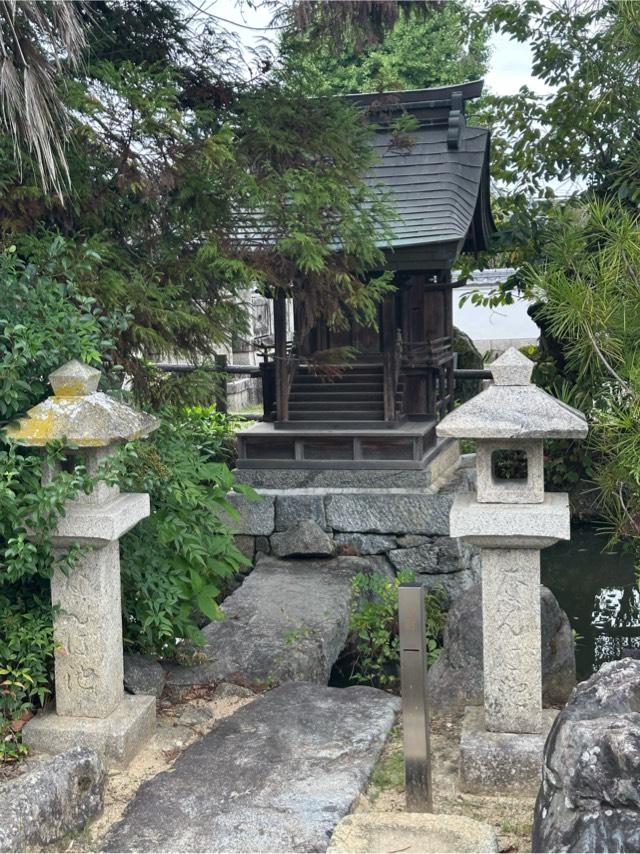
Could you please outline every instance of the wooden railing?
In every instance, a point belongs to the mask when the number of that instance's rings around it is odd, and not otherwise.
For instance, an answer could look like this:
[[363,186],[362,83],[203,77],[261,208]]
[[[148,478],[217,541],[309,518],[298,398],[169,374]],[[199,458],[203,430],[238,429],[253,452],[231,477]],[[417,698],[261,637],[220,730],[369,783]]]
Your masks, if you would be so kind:
[[404,343],[402,349],[402,370],[408,377],[421,378],[426,384],[426,413],[437,420],[452,408],[454,399],[454,379],[453,375],[454,357],[452,339],[446,336],[426,341]]
[[448,336],[421,342],[409,342],[402,345],[402,366],[408,368],[440,368],[453,360],[452,339]]

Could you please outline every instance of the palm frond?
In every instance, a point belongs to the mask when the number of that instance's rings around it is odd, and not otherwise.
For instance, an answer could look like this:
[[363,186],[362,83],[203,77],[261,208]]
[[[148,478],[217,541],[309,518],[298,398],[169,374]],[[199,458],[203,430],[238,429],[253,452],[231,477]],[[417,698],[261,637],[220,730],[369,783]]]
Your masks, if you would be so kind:
[[86,2],[54,2],[43,0],[0,0],[0,122],[13,141],[14,153],[19,165],[22,161],[21,149],[27,149],[34,158],[43,187],[56,193],[62,201],[64,189],[68,182],[68,169],[65,154],[65,144],[69,129],[69,119],[58,89],[58,79],[65,64],[75,66],[80,62],[86,43],[81,15]]

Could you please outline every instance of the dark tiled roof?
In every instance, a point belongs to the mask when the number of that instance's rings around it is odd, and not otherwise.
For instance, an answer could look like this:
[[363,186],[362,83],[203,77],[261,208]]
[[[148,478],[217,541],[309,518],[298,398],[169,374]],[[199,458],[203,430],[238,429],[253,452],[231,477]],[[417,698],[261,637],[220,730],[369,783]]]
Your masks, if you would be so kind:
[[[460,249],[466,241],[479,249],[484,248],[494,227],[489,204],[489,130],[465,125],[464,102],[479,95],[482,89],[482,80],[470,83],[436,89],[348,96],[349,100],[367,107],[378,125],[373,144],[380,160],[367,177],[368,182],[388,192],[398,217],[392,227],[391,247],[395,249],[443,244],[457,244]],[[394,145],[394,136],[387,125],[401,112],[411,113],[420,125],[406,132],[401,146]]]
[[394,237],[391,244],[395,247],[440,242],[458,241],[466,238],[473,219],[488,152],[489,132],[483,128],[467,127],[462,130],[460,149],[447,150],[447,127],[422,127],[409,133],[414,142],[409,149],[393,149],[389,132],[376,133],[375,148],[381,159],[367,178],[370,183],[382,185],[389,193],[398,217],[393,226]]

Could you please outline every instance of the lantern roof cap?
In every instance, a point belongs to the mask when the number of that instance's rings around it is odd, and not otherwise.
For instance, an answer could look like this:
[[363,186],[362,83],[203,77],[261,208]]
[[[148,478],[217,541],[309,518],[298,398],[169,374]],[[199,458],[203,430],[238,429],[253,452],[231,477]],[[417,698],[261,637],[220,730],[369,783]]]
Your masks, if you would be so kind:
[[532,361],[515,348],[511,347],[495,360],[490,366],[490,368],[495,385],[512,386],[519,386],[531,384],[531,377],[534,365]]
[[533,439],[556,438],[585,438],[588,430],[586,418],[581,412],[560,401],[530,382],[533,363],[513,347],[489,365],[495,383],[450,413],[437,425],[437,436],[445,437],[479,439]]
[[105,447],[110,445],[145,437],[160,426],[160,421],[153,416],[135,409],[97,390],[101,372],[77,360],[71,360],[48,376],[55,393],[28,411],[25,417],[6,431],[8,437],[25,446],[43,446],[51,442],[64,440],[71,447]]

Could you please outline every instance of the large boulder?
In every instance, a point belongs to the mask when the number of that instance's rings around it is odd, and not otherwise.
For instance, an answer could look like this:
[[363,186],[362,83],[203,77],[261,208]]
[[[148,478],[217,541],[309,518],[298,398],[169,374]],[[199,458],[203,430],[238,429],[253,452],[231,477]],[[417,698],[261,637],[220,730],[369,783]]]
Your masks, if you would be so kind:
[[[463,708],[468,705],[481,705],[483,701],[483,653],[481,583],[477,583],[456,598],[449,612],[444,635],[443,650],[429,672],[429,685],[431,702],[434,708],[444,711]],[[548,588],[541,586],[542,671],[543,701],[546,705],[557,705],[566,703],[576,682],[574,641],[568,618],[560,608],[554,595]]]
[[34,769],[12,781],[0,785],[0,852],[7,852],[40,849],[53,843],[70,833],[82,830],[87,822],[102,811],[106,776],[102,763],[95,751],[82,747],[77,747],[36,765]]
[[374,688],[361,686],[342,689],[302,683],[289,683],[268,693],[220,721],[212,731],[186,749],[172,768],[144,782],[128,805],[122,820],[111,828],[103,850],[121,852],[326,852],[332,832],[366,787],[399,709],[399,699]]
[[532,850],[538,852],[640,852],[640,660],[623,659],[605,665],[591,678],[577,687],[569,703],[556,719],[545,746],[542,784],[535,807]]
[[154,657],[140,654],[126,654],[124,658],[124,686],[127,693],[136,694],[151,695],[159,698],[163,691],[165,680],[165,673],[160,663]]

